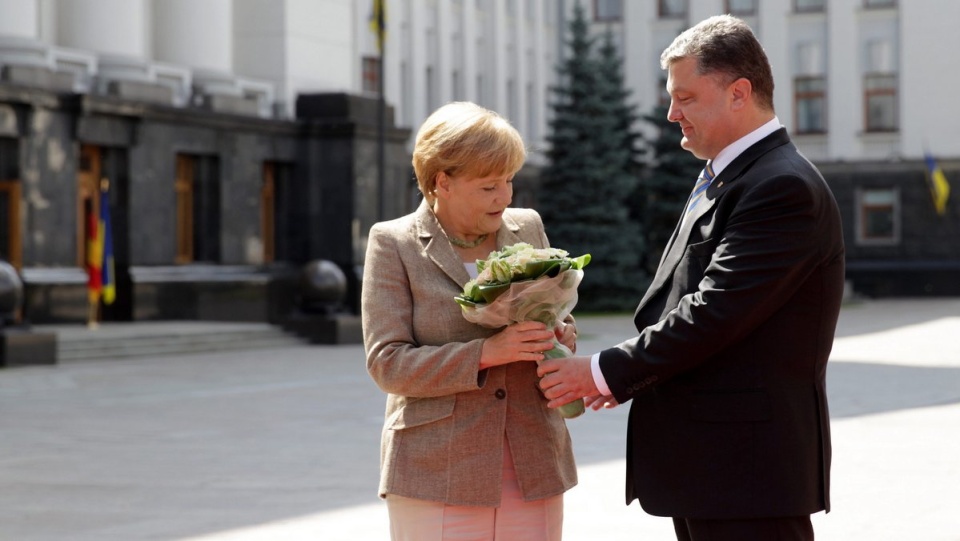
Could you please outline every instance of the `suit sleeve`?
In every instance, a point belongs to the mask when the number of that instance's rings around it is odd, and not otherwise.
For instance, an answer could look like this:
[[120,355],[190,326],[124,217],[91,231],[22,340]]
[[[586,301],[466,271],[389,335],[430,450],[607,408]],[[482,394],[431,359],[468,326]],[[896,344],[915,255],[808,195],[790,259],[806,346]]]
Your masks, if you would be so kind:
[[825,198],[816,185],[795,174],[782,174],[762,181],[746,189],[735,204],[724,227],[702,243],[688,246],[685,258],[674,272],[673,281],[680,281],[703,267],[702,275],[696,286],[682,296],[676,306],[653,324],[641,329],[638,336],[601,352],[599,364],[604,377],[617,400],[623,402],[681,373],[697,368],[719,352],[753,332],[794,296],[800,285],[820,263],[823,256],[818,246],[822,232],[818,228],[827,209]]

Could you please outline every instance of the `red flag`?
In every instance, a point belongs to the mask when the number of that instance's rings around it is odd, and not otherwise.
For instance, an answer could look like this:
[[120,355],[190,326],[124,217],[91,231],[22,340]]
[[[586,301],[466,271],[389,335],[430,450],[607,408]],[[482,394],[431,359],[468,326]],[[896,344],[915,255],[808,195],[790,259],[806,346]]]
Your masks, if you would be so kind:
[[87,253],[88,293],[90,303],[95,303],[99,302],[102,286],[102,272],[101,268],[102,256],[102,241],[98,229],[98,217],[92,208],[87,214]]

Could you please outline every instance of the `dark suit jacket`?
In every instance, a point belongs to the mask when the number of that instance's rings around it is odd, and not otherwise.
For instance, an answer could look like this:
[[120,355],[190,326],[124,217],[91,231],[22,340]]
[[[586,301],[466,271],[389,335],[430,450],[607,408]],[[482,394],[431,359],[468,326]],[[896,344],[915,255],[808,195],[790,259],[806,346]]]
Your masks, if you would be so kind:
[[639,336],[600,353],[600,368],[614,396],[622,403],[632,398],[627,440],[627,504],[636,499],[652,515],[710,519],[797,516],[829,509],[830,440],[825,375],[844,287],[844,252],[840,218],[835,199],[820,173],[800,154],[782,128],[747,149],[715,178],[705,197],[673,234],[652,284],[636,310],[635,321]]

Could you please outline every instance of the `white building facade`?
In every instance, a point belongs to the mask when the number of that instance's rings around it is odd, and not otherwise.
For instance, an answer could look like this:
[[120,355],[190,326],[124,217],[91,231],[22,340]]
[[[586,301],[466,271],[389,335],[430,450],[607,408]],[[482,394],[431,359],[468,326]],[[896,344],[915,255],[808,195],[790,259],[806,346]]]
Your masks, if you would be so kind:
[[[960,47],[960,35],[950,29],[960,18],[960,3],[936,0],[583,0],[595,34],[612,30],[622,48],[626,82],[640,111],[646,113],[669,102],[664,90],[665,76],[659,65],[659,56],[679,32],[710,16],[727,12],[743,18],[753,29],[771,61],[776,87],[774,98],[776,113],[801,151],[819,166],[836,194],[844,218],[848,275],[863,289],[876,294],[896,293],[925,294],[958,290],[950,285],[960,268],[960,188],[955,187],[942,213],[936,212],[924,158],[933,155],[950,180],[960,176],[960,126],[953,119],[960,117],[960,100],[953,99],[956,60],[952,53]],[[649,136],[656,136],[650,124],[638,126]]]
[[771,60],[776,83],[775,106],[779,117],[808,157],[816,161],[895,160],[920,158],[925,150],[948,159],[960,156],[960,125],[942,120],[960,115],[960,102],[950,98],[955,60],[950,52],[960,46],[960,36],[948,29],[960,18],[960,4],[941,0],[649,0],[582,0],[598,34],[609,27],[618,36],[623,48],[626,80],[641,111],[648,111],[663,100],[664,73],[659,67],[659,55],[680,31],[713,14],[730,13],[743,18],[753,28]]
[[[124,150],[132,161],[144,157],[149,141],[132,119],[125,139],[111,124],[117,117],[136,118],[139,103],[161,108],[150,113],[161,130],[170,115],[189,125],[193,110],[229,117],[208,128],[230,133],[248,125],[294,142],[316,118],[330,113],[315,100],[342,94],[346,116],[367,117],[382,85],[395,147],[411,148],[416,129],[434,109],[452,100],[470,100],[502,113],[519,129],[531,150],[529,164],[518,177],[516,205],[534,205],[548,132],[557,67],[566,53],[564,36],[575,3],[582,5],[597,36],[610,29],[623,51],[625,82],[641,115],[667,102],[659,55],[680,31],[711,15],[730,12],[747,20],[764,46],[774,69],[776,112],[799,148],[821,168],[836,193],[844,219],[849,268],[884,271],[939,268],[945,273],[960,271],[960,187],[955,189],[943,214],[934,213],[924,175],[924,153],[934,156],[951,180],[960,174],[960,100],[954,99],[954,50],[960,49],[960,36],[951,27],[960,17],[960,1],[925,0],[385,0],[386,39],[382,58],[370,22],[375,0],[0,0],[0,85],[10,106],[0,105],[0,176],[21,175],[26,194],[33,179],[59,171],[53,158],[46,173],[23,173],[40,158],[26,158],[24,143],[50,111],[104,117],[84,126],[79,143]],[[265,145],[262,154],[288,176],[317,163],[314,154]],[[331,185],[375,183],[369,170],[378,152],[361,144],[357,169],[345,168]],[[402,190],[413,191],[408,157],[391,153],[389,177]],[[174,151],[207,159],[219,137],[212,136],[200,152],[171,134],[164,144]],[[72,155],[70,120],[43,134],[64,140],[59,156]],[[926,283],[919,293],[939,291],[950,279]],[[218,175],[225,184],[238,175],[232,165]],[[6,156],[20,156],[20,169],[4,166]],[[234,152],[216,149],[221,163],[234,159]],[[298,111],[298,99],[309,94],[313,105]],[[639,128],[652,138],[653,126],[641,121]],[[44,89],[50,97],[38,98],[34,88]],[[364,137],[376,137],[368,124]]]

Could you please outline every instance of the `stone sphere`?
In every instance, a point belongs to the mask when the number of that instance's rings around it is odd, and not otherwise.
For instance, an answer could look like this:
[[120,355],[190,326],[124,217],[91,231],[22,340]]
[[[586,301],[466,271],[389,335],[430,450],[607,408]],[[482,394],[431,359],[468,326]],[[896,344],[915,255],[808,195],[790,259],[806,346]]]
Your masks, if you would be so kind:
[[306,307],[323,308],[330,309],[339,306],[347,294],[347,278],[341,269],[333,262],[326,260],[315,260],[308,263],[302,268],[300,276],[299,293],[302,304]]
[[21,306],[23,299],[23,284],[21,279],[15,268],[7,262],[0,260],[0,317],[8,318],[14,315],[17,309]]

